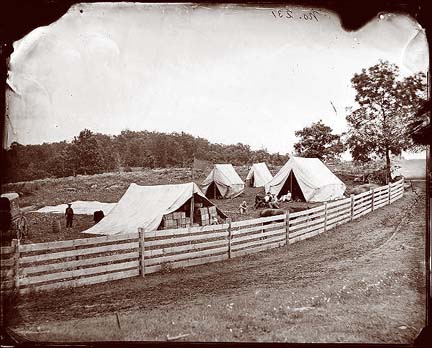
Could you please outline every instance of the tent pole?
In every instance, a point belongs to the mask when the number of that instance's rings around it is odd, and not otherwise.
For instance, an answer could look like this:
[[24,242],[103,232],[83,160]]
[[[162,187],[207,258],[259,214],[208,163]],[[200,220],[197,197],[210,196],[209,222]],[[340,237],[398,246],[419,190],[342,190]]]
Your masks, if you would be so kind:
[[190,207],[190,216],[191,226],[193,225],[194,221],[193,222],[194,208],[194,192],[192,195]]
[[292,185],[292,179],[293,173],[291,170],[290,177],[290,190],[291,196],[293,194]]
[[216,190],[215,177],[215,173],[213,169],[213,198],[216,199]]

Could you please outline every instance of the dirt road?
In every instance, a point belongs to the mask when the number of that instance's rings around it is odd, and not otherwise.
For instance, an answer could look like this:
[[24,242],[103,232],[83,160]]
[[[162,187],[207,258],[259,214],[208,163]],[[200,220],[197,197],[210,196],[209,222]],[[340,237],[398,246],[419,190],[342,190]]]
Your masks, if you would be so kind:
[[424,240],[425,226],[425,190],[417,188],[418,193],[407,191],[402,199],[352,222],[310,239],[289,246],[237,259],[160,274],[74,289],[39,294],[29,298],[20,300],[12,326],[18,333],[32,339],[56,341],[127,340],[239,341],[411,343],[424,325],[425,310]]

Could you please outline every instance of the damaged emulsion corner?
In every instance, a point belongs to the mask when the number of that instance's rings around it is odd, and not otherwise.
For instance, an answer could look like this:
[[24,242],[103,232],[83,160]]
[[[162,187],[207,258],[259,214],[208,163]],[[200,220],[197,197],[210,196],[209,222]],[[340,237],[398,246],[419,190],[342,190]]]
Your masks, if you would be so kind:
[[[350,30],[357,30],[356,25],[358,25],[358,28],[362,27],[368,20],[374,18],[377,14],[375,13],[373,17],[365,17],[370,18],[360,24],[357,20],[353,22],[348,20],[349,21],[344,20],[347,18],[351,18],[349,17],[352,16],[352,10],[349,10],[349,15],[345,16],[341,15],[342,21],[342,23],[345,23],[344,27],[346,28],[350,28]],[[8,86],[5,88],[11,88],[11,92],[15,94],[16,94],[16,91],[7,82],[6,86]],[[182,337],[182,335],[188,335],[186,334],[180,334],[177,336],[172,336],[175,337]],[[81,8],[78,12],[83,13]],[[118,316],[116,312],[117,319],[118,321]],[[334,108],[333,102],[332,104],[333,108]],[[361,18],[365,18],[360,16],[359,16]],[[3,55],[3,51],[2,49],[2,53]],[[421,338],[418,339],[421,340]]]

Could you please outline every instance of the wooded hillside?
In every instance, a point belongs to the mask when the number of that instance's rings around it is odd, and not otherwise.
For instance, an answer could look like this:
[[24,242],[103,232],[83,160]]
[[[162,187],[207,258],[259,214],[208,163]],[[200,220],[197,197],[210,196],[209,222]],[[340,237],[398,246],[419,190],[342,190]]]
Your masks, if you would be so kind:
[[110,136],[85,129],[70,142],[44,143],[40,145],[24,145],[14,142],[6,152],[5,157],[5,171],[4,182],[10,182],[25,181],[50,177],[64,177],[79,174],[93,174],[118,170],[122,168],[139,167],[153,168],[184,167],[191,166],[194,158],[205,160],[215,163],[231,163],[235,165],[245,165],[264,161],[269,164],[278,165],[284,164],[288,160],[288,155],[271,154],[265,149],[254,151],[247,145],[240,143],[229,145],[211,143],[206,139],[190,135],[183,132],[169,134],[157,132],[124,130],[118,135]]

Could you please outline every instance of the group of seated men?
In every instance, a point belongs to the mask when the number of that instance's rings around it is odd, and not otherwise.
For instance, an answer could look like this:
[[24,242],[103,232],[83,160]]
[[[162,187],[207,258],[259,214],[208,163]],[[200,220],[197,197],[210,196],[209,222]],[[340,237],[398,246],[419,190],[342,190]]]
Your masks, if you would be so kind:
[[[287,202],[291,201],[292,196],[290,191],[288,191],[287,194],[283,195],[278,199],[276,195],[269,192],[268,191],[264,197],[263,197],[259,195],[256,196],[255,201],[255,209],[261,205],[271,208],[279,209],[278,201],[279,202]],[[246,201],[244,201],[240,204],[239,209],[240,214],[244,214],[247,212],[248,206]]]

